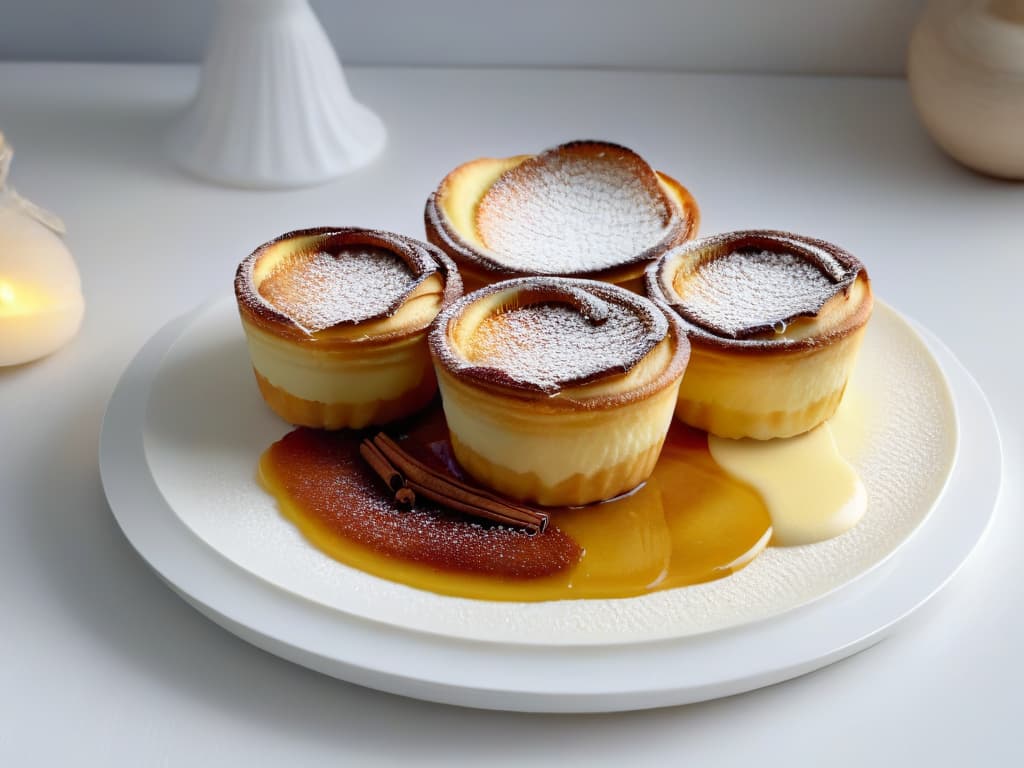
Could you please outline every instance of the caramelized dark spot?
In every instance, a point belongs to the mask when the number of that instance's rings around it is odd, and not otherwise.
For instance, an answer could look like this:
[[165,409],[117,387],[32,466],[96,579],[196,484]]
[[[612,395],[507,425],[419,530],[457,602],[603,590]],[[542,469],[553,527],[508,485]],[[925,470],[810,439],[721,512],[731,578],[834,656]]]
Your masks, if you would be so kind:
[[[275,484],[279,485],[291,500],[328,529],[377,553],[445,570],[521,579],[539,578],[559,572],[576,564],[582,553],[576,542],[555,526],[538,536],[520,530],[483,524],[419,499],[413,509],[403,507],[359,456],[358,448],[361,436],[351,433],[329,433],[300,427],[270,447],[265,470],[273,471]],[[422,458],[441,465],[438,457],[425,453]]]

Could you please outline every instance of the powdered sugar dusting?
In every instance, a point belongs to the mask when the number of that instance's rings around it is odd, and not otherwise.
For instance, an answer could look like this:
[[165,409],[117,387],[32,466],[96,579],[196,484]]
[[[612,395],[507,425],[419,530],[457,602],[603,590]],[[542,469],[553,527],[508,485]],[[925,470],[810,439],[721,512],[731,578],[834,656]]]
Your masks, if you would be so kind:
[[836,283],[817,265],[797,255],[760,250],[732,252],[701,264],[692,274],[681,274],[675,289],[683,309],[690,320],[714,332],[733,338],[741,338],[773,328],[780,332],[785,330],[785,324],[800,316],[813,316],[843,285]]
[[340,324],[358,322],[388,314],[418,282],[413,272],[400,257],[383,248],[359,245],[338,253],[318,252],[296,254],[287,258],[259,285],[259,292],[265,300],[308,332],[316,332]]
[[566,145],[547,151],[507,171],[483,196],[477,210],[477,233],[496,261],[517,271],[541,274],[565,274],[599,270],[630,262],[665,238],[674,219],[674,212],[650,167],[630,151],[610,145]]
[[641,317],[621,306],[609,302],[607,318],[599,324],[588,320],[574,307],[551,303],[540,303],[516,308],[487,318],[477,329],[464,352],[471,364],[498,369],[514,380],[531,384],[545,391],[556,391],[566,383],[584,380],[606,371],[626,371],[636,362],[638,351],[643,354],[650,332]]

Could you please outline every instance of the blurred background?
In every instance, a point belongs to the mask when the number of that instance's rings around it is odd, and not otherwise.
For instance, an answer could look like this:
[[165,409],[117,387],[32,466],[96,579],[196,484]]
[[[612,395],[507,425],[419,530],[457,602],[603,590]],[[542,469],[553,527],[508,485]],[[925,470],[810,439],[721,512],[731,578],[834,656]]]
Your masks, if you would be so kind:
[[[367,65],[567,67],[892,76],[904,74],[907,43],[912,26],[924,3],[919,0],[715,0],[615,0],[519,0],[515,2],[460,0],[376,0],[372,2],[311,1],[346,65]],[[34,0],[4,4],[0,28],[0,60],[175,62],[200,60],[215,11],[214,0],[182,0],[149,4],[134,0]]]

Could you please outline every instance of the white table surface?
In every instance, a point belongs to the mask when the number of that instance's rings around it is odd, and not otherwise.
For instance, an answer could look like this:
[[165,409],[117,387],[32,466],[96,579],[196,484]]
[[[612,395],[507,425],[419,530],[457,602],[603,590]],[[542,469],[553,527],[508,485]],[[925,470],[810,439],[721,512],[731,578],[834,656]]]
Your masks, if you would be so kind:
[[[0,765],[415,765],[588,763],[592,765],[943,765],[1024,764],[1018,693],[1024,686],[1024,597],[1022,461],[1024,457],[1023,348],[1019,334],[1024,268],[1024,186],[971,175],[939,154],[914,119],[903,80],[551,71],[366,69],[349,73],[354,92],[379,111],[391,131],[387,153],[373,166],[327,186],[292,192],[242,192],[205,185],[175,172],[161,154],[161,136],[196,84],[195,67],[0,64],[0,127],[17,150],[12,179],[21,193],[62,215],[83,276],[88,313],[80,336],[56,356],[0,374]],[[878,295],[936,332],[971,370],[991,400],[1004,439],[1004,489],[990,534],[949,587],[887,642],[807,677],[730,699],[679,708],[606,716],[536,716],[474,711],[417,702],[348,685],[282,661],[247,645],[200,616],[160,582],[122,536],[104,500],[97,469],[97,439],[103,408],[122,369],[145,340],[168,320],[215,294],[230,293],[234,267],[254,246],[288,229],[325,224],[374,226],[421,236],[423,200],[446,171],[467,158],[535,151],[566,139],[594,137],[623,142],[692,188],[703,210],[702,233],[757,226],[788,229],[836,240],[867,262]]]

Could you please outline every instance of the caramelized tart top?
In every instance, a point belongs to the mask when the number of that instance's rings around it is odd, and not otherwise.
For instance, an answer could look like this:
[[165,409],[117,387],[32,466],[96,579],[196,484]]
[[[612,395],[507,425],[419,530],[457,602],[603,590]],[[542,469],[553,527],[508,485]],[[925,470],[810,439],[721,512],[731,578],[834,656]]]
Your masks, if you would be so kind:
[[754,349],[807,348],[826,343],[862,327],[870,315],[872,300],[868,277],[861,262],[842,248],[821,240],[783,232],[754,230],[722,234],[697,240],[672,249],[646,270],[647,295],[671,306],[682,319],[694,340],[721,347]]
[[665,250],[695,235],[699,216],[695,200],[678,182],[653,170],[640,156],[623,146],[599,141],[574,141],[532,156],[522,155],[509,158],[484,158],[465,163],[449,173],[427,202],[425,216],[428,238],[458,260],[469,263],[479,270],[494,273],[496,278],[530,274],[597,277],[654,259]]
[[353,228],[318,228],[287,233],[259,247],[239,265],[235,279],[235,291],[243,317],[269,331],[292,338],[361,341],[393,337],[426,328],[440,309],[461,295],[461,281],[454,263],[436,247],[404,236],[377,230]]
[[457,378],[526,398],[589,404],[595,407],[647,397],[681,377],[690,349],[678,321],[664,307],[621,288],[598,281],[538,276],[499,282],[467,295],[440,313],[430,336],[431,350],[443,368]]

